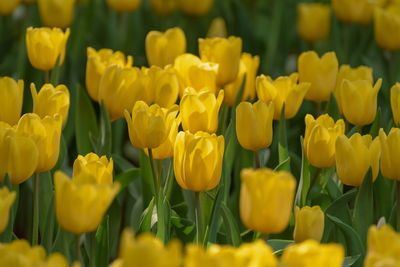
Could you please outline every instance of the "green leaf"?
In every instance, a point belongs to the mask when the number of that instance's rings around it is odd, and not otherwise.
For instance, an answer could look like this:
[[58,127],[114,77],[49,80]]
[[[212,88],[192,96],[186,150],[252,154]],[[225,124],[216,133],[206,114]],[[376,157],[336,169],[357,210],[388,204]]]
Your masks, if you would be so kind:
[[381,109],[382,108],[378,107],[378,111],[377,111],[375,119],[370,129],[369,135],[370,134],[374,139],[377,135],[378,137],[379,130],[381,127]]
[[302,160],[301,173],[298,187],[296,195],[295,200],[296,205],[301,207],[306,205],[307,197],[310,185],[310,175],[309,164],[307,158],[305,157],[304,150],[303,138],[301,135],[300,139],[302,155]]
[[222,193],[221,186],[217,186],[215,197],[210,196],[211,193],[207,192],[205,194],[211,198],[213,202],[212,206],[211,215],[208,222],[207,221],[206,226],[205,230],[206,230],[204,237],[203,244],[205,246],[207,245],[209,241],[210,233],[213,238],[212,238],[211,242],[215,243],[216,241],[216,235],[218,230],[220,218],[219,213],[220,215],[220,209],[222,201]]
[[100,107],[100,135],[98,140],[97,149],[98,149],[97,153],[100,155],[105,155],[108,157],[112,156],[111,155],[112,141],[112,137],[111,124],[109,114],[105,106],[103,101],[102,100]]
[[294,244],[294,241],[292,240],[273,239],[272,239],[268,240],[267,239],[267,244],[274,250],[274,254],[278,255],[281,254],[288,245]]
[[342,267],[348,267],[353,266],[354,263],[359,259],[361,255],[359,253],[358,255],[350,256],[344,258],[344,263],[343,261]]
[[287,134],[285,114],[285,106],[283,105],[281,113],[281,115],[279,123],[278,144],[279,162],[281,165],[283,162],[287,162],[279,169],[284,170],[291,172],[290,171],[290,160],[288,160],[289,156],[287,140]]
[[226,205],[225,203],[222,203],[221,208],[223,221],[224,221],[226,232],[227,241],[231,244],[236,247],[240,245],[241,244],[241,240],[239,228],[234,217],[233,216],[230,210]]
[[154,197],[150,202],[148,206],[143,212],[141,216],[140,228],[140,232],[149,232],[151,231],[153,211],[155,202],[155,201]]
[[146,155],[142,149],[140,151],[140,157],[139,161],[141,173],[140,174],[141,178],[143,202],[143,205],[146,206],[148,205],[151,199],[155,194],[154,190],[152,174],[149,158]]
[[330,115],[335,121],[339,119],[340,119],[340,113],[337,102],[335,98],[333,93],[332,93],[328,102],[326,106],[326,113]]
[[170,210],[170,206],[167,200],[161,196],[160,194],[158,198],[157,209],[157,237],[166,244],[169,239],[169,224]]
[[115,164],[115,167],[118,168],[119,171],[124,172],[129,170],[135,167],[133,164],[123,157],[121,155],[113,153],[111,156]]
[[95,258],[95,266],[103,267],[107,267],[108,266],[109,258],[109,253],[110,249],[109,242],[109,217],[110,216],[106,215],[101,225],[97,228],[95,239],[96,239]]
[[338,218],[345,223],[350,225],[352,222],[351,214],[347,203],[351,201],[355,198],[356,194],[356,190],[354,187],[353,189],[347,192],[340,197],[333,201],[330,205],[326,210],[325,213]]
[[140,168],[133,168],[131,169],[126,171],[118,175],[115,179],[115,181],[119,182],[121,186],[120,188],[120,192],[124,190],[130,183],[137,179],[140,175]]
[[54,225],[55,221],[54,206],[54,198],[52,178],[50,171],[46,172],[39,173],[39,228],[41,239],[41,243],[45,248],[50,253],[53,240]]
[[171,221],[172,227],[176,235],[179,239],[180,240],[185,243],[189,243],[193,241],[195,237],[196,231],[195,223],[185,218],[183,218],[179,217],[176,213],[172,211],[173,215],[171,217]]

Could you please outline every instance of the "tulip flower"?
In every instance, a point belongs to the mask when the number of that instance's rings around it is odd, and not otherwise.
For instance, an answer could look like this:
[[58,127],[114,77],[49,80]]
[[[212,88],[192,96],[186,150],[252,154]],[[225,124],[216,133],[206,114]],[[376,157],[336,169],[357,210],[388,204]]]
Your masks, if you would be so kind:
[[204,16],[209,13],[209,12],[213,5],[214,1],[215,0],[204,0],[200,1],[194,0],[179,0],[179,4],[181,9],[185,14],[193,16]]
[[183,130],[193,133],[200,131],[211,133],[215,133],[218,127],[218,116],[219,110],[223,100],[224,94],[223,90],[219,91],[217,98],[212,92],[205,91],[198,93],[192,88],[188,88],[186,93],[183,97],[180,103],[180,111],[182,118],[182,126]]
[[267,234],[280,233],[288,226],[293,203],[296,185],[296,180],[289,172],[283,171],[274,171],[270,169],[242,169],[241,174],[240,205],[239,203],[240,217],[244,225],[249,229]]
[[270,146],[272,142],[273,133],[272,126],[272,122],[274,111],[274,104],[272,103],[267,104],[260,100],[253,104],[246,102],[242,102],[237,106],[236,111],[236,129],[237,137],[239,142],[242,147],[249,150],[256,151]]
[[344,134],[345,128],[345,122],[341,119],[335,123],[333,119],[327,114],[321,115],[315,120],[313,116],[308,113],[305,118],[306,130],[305,128],[304,147],[304,152],[309,162],[314,166],[320,168],[325,168],[334,166],[335,162],[335,144],[337,137]]
[[382,48],[389,51],[395,51],[400,49],[400,8],[398,4],[390,5],[384,9],[378,7],[374,14],[374,33],[375,39],[378,45]]
[[113,184],[113,159],[108,160],[106,156],[99,157],[98,154],[90,153],[84,156],[80,155],[79,154],[73,165],[73,176],[78,176],[80,175],[85,176],[89,176],[93,175],[97,180],[97,184]]
[[400,264],[400,260],[398,256],[400,249],[400,234],[393,230],[393,228],[387,223],[378,229],[376,226],[371,226],[368,231],[367,244],[367,254],[364,263],[364,267],[385,266],[397,266]]
[[16,196],[16,192],[14,191],[10,192],[7,187],[3,186],[5,187],[0,188],[0,233],[2,233],[6,228],[9,222],[9,219],[10,209],[15,200]]
[[68,115],[69,108],[70,104],[70,95],[68,89],[65,85],[59,85],[55,87],[51,84],[44,84],[38,94],[35,84],[31,82],[31,90],[33,101],[33,113],[36,113],[41,118],[48,116],[52,116],[56,114],[60,114],[62,118],[63,125],[65,125]]
[[351,186],[360,186],[362,183],[367,172],[370,167],[372,168],[372,172],[373,182],[376,179],[379,171],[379,161],[381,152],[380,149],[380,143],[378,138],[372,139],[371,135],[366,135],[362,136],[358,133],[357,133],[348,138],[344,135],[337,137],[335,146],[336,154],[336,167],[338,176],[343,184]]
[[18,83],[13,79],[9,77],[0,77],[0,121],[6,122],[12,125],[16,124],[20,117],[22,109],[23,100],[24,84],[24,80],[18,80]]
[[297,7],[297,30],[301,38],[306,41],[312,43],[325,40],[329,36],[331,20],[331,11],[329,6],[324,4],[316,3],[300,3]]
[[184,266],[191,267],[214,266],[241,266],[236,257],[235,252],[235,248],[231,246],[227,245],[223,245],[213,244],[206,249],[200,246],[192,244],[189,244],[186,248],[186,255],[184,261]]
[[300,209],[297,205],[295,211],[295,217],[294,240],[296,243],[300,243],[306,240],[311,239],[316,240],[314,241],[320,242],[322,238],[324,230],[324,214],[320,207],[321,206],[312,206],[314,207],[305,206]]
[[117,12],[122,13],[129,13],[134,11],[138,9],[142,1],[143,0],[106,0],[106,2],[109,8],[110,8]]
[[65,0],[61,1],[57,0],[38,0],[38,5],[40,18],[44,26],[51,27],[66,28],[71,26],[74,16],[74,9],[76,0]]
[[238,74],[239,70],[240,60],[242,49],[242,39],[238,37],[231,36],[228,38],[213,38],[199,39],[199,53],[202,61],[209,62],[217,63],[219,65],[217,77],[217,85],[222,86],[228,84],[234,81]]
[[223,18],[222,17],[218,17],[214,19],[212,21],[207,34],[207,38],[212,38],[216,37],[225,38],[227,37],[227,33],[226,24]]
[[176,180],[182,188],[196,192],[210,190],[217,186],[221,178],[223,154],[224,154],[224,137],[213,134],[211,135],[204,132],[197,132],[196,134],[192,134],[189,132],[179,132],[176,138],[174,149],[174,168]]
[[68,28],[64,34],[60,29],[56,28],[51,29],[49,28],[36,28],[28,27],[26,34],[26,42],[27,52],[29,60],[33,67],[40,70],[47,71],[53,69],[58,59],[59,61],[59,65],[62,65],[65,57],[65,48],[70,32]]
[[185,33],[178,27],[169,29],[164,33],[157,31],[150,31],[146,36],[145,45],[146,51],[146,55],[149,66],[156,65],[163,68],[165,66],[169,64],[173,64],[176,57],[185,53],[186,51],[186,40]]
[[258,239],[251,243],[242,243],[236,251],[236,260],[244,266],[264,266],[268,267],[277,266],[277,262],[278,262],[277,258],[273,252],[272,248],[261,239]]
[[292,267],[310,267],[314,266],[337,267],[341,267],[343,263],[344,259],[344,249],[342,245],[338,244],[320,244],[314,240],[308,240],[296,245],[289,246],[285,249],[281,258],[282,263]]
[[332,0],[332,6],[337,19],[344,22],[361,24],[362,25],[368,25],[371,21],[374,13],[374,9],[379,6],[381,6],[384,1],[378,0],[372,0],[374,1],[366,0]]
[[31,4],[36,2],[38,0],[22,0],[23,3],[27,4]]
[[273,102],[275,110],[273,116],[275,120],[280,120],[283,105],[285,104],[285,118],[290,119],[296,115],[303,101],[303,99],[310,87],[310,83],[298,83],[298,73],[294,73],[289,76],[283,76],[279,77],[275,80],[272,80],[271,77],[262,75],[258,76],[256,80],[256,86],[257,94],[258,98],[266,103]]
[[381,172],[384,177],[390,179],[400,181],[400,128],[392,128],[387,137],[382,128],[379,132],[379,137],[381,148]]
[[339,69],[339,71],[337,75],[336,84],[334,91],[334,95],[337,102],[340,113],[343,114],[343,111],[341,97],[341,87],[344,80],[347,80],[351,82],[359,80],[365,80],[372,84],[373,82],[373,72],[372,68],[364,66],[360,66],[355,68],[351,68],[351,66],[347,65],[341,65]]
[[0,2],[0,15],[2,16],[11,15],[18,6],[20,4],[21,0],[5,0],[1,1]]
[[331,52],[325,53],[320,59],[315,51],[309,51],[301,54],[298,59],[298,67],[299,79],[300,83],[307,82],[311,83],[310,88],[305,95],[305,99],[313,101],[318,103],[329,100],[330,96],[333,91],[335,86],[336,78],[338,71],[338,61],[335,52]]
[[397,82],[396,84],[391,87],[390,96],[390,100],[391,106],[394,122],[397,126],[399,126],[400,118],[400,83]]
[[91,98],[99,103],[99,92],[100,82],[102,77],[107,67],[113,64],[121,66],[122,68],[127,67],[131,67],[133,63],[133,57],[129,56],[125,57],[123,53],[119,51],[114,52],[110,49],[101,49],[97,51],[89,46],[87,49],[86,82],[86,88]]
[[176,11],[178,4],[178,0],[151,0],[150,2],[152,10],[154,13],[161,16],[166,15],[170,15]]

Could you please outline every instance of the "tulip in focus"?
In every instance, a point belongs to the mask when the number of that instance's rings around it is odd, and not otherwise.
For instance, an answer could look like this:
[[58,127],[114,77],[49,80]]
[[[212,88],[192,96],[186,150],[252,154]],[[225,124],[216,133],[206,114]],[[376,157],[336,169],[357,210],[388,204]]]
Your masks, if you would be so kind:
[[382,48],[389,51],[395,51],[400,49],[400,7],[397,3],[397,5],[390,5],[384,9],[385,8],[377,8],[374,14],[374,33],[375,39],[378,45]]
[[18,6],[20,4],[21,0],[1,0],[0,3],[0,15],[3,16],[11,15]]
[[216,37],[225,38],[227,37],[227,33],[226,24],[223,18],[222,17],[218,17],[214,19],[213,20],[209,28],[207,35],[208,38],[212,38]]
[[0,234],[5,230],[9,222],[10,209],[15,200],[16,196],[16,192],[14,191],[10,192],[8,188],[5,186],[1,188],[0,189]]
[[98,184],[113,184],[113,159],[108,160],[106,156],[99,157],[96,153],[88,153],[86,156],[78,155],[77,159],[74,161],[73,168],[73,176],[77,176],[81,175],[84,176],[88,176],[92,175],[96,177]]
[[375,8],[381,6],[386,0],[332,0],[332,6],[337,19],[344,22],[353,23],[364,25],[368,25],[371,21],[374,13]]
[[308,113],[305,118],[305,125],[306,123],[304,142],[304,152],[309,162],[314,166],[320,168],[324,168],[331,167],[335,165],[335,144],[337,137],[344,134],[345,128],[345,122],[341,119],[335,123],[333,119],[327,114],[321,115],[315,120],[313,116]]
[[178,0],[150,0],[151,7],[153,12],[156,14],[161,16],[166,15],[170,15],[176,11],[178,4]]
[[55,66],[58,58],[59,61],[59,65],[62,65],[65,57],[65,48],[70,32],[68,28],[64,34],[59,28],[36,28],[28,27],[26,34],[26,44],[28,57],[30,62],[34,68],[45,71],[52,70]]
[[305,206],[300,209],[297,205],[295,211],[295,217],[294,240],[296,243],[300,243],[306,240],[311,239],[316,240],[314,241],[320,242],[322,238],[324,230],[324,214],[320,207],[321,206],[312,206],[314,207]]
[[110,8],[117,12],[122,13],[129,13],[134,11],[138,9],[142,1],[143,0],[106,0],[106,2],[109,7]]
[[400,181],[400,128],[392,128],[387,136],[383,130],[384,129],[380,129],[379,133],[379,137],[381,148],[381,172],[384,177],[389,179],[394,180]]
[[214,1],[215,0],[204,0],[200,1],[196,0],[179,0],[180,7],[183,12],[184,13],[188,15],[195,16],[204,16],[208,14],[213,5]]
[[71,26],[74,16],[74,9],[76,0],[65,0],[61,1],[57,0],[38,0],[39,15],[43,24],[48,27],[56,27],[64,29]]
[[24,82],[22,79],[17,82],[13,79],[9,77],[0,77],[0,120],[9,124],[14,125],[18,122],[21,114],[23,102]]
[[301,38],[304,40],[312,43],[325,40],[329,36],[331,20],[331,13],[330,6],[317,3],[300,3],[297,7],[297,30]]
[[224,151],[224,137],[213,134],[211,135],[204,132],[197,132],[196,134],[192,134],[189,132],[179,132],[176,138],[174,149],[174,168],[176,180],[177,182],[182,188],[196,192],[210,190],[216,187],[220,181],[222,169],[222,163]]

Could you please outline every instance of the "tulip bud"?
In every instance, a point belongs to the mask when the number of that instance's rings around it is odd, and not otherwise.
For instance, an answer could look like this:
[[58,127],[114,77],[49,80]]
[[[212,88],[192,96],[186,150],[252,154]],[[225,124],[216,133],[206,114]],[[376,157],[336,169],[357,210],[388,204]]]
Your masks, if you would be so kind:
[[94,231],[98,227],[102,220],[105,213],[119,190],[120,186],[117,182],[113,184],[112,183],[102,184],[100,179],[100,177],[93,176],[96,174],[89,175],[81,173],[71,179],[66,174],[61,171],[57,171],[54,175],[55,197],[56,215],[58,223],[66,230],[72,233],[77,234]]
[[106,156],[99,157],[97,154],[92,153],[88,153],[86,156],[78,155],[77,159],[74,161],[73,168],[73,176],[80,176],[78,175],[87,176],[94,176],[97,180],[97,184],[113,184],[113,159],[108,160]]
[[330,14],[331,14],[330,6],[318,3],[300,3],[297,7],[297,30],[301,38],[306,41],[311,42],[316,42],[325,40],[329,36],[331,20]]
[[114,52],[110,49],[101,49],[97,51],[89,46],[87,49],[86,82],[86,88],[91,98],[99,103],[99,90],[101,78],[105,71],[108,66],[115,64],[121,66],[122,68],[127,67],[131,67],[133,63],[133,58],[130,56],[125,57],[123,53],[119,51]]
[[352,68],[348,65],[341,65],[339,69],[339,71],[337,75],[336,84],[334,92],[335,98],[337,102],[340,113],[343,114],[343,111],[341,97],[341,89],[340,91],[343,81],[346,80],[351,81],[351,82],[359,80],[366,80],[370,83],[372,84],[373,82],[373,72],[372,68],[364,66],[360,66],[355,68]]
[[342,245],[338,244],[320,244],[313,240],[308,240],[296,245],[289,246],[285,249],[281,258],[281,262],[289,266],[294,267],[310,267],[314,266],[335,267],[341,267],[343,263],[344,259],[344,249]]
[[305,99],[316,102],[328,101],[333,91],[335,86],[336,78],[338,71],[338,61],[335,52],[331,52],[325,53],[320,59],[315,51],[309,51],[301,54],[298,59],[298,67],[299,79],[300,83],[307,82],[311,83],[310,88],[305,95]]
[[345,122],[341,119],[335,123],[333,119],[327,114],[321,115],[315,120],[313,116],[308,113],[305,118],[306,130],[305,128],[304,147],[304,152],[309,162],[314,166],[320,168],[325,168],[334,166],[335,162],[335,144],[337,137],[344,134],[345,128]]
[[234,81],[238,74],[239,70],[240,60],[242,49],[242,39],[239,37],[230,36],[229,38],[213,38],[199,39],[199,51],[202,61],[217,63],[219,65],[217,77],[217,85],[222,86],[228,84]]
[[0,80],[0,121],[6,122],[12,125],[16,124],[20,117],[22,109],[23,100],[24,84],[24,80],[18,80],[18,83],[13,79],[9,77],[1,77]]
[[400,83],[397,82],[396,84],[391,87],[390,99],[392,112],[393,116],[394,122],[397,126],[399,126],[400,118]]
[[223,90],[219,91],[217,99],[213,93],[205,91],[198,93],[192,88],[187,88],[188,92],[184,95],[180,103],[180,112],[182,116],[182,124],[183,130],[193,133],[200,131],[211,133],[215,133],[218,127],[218,116],[219,110],[223,100],[224,94]]
[[222,169],[222,163],[224,151],[224,137],[213,134],[211,135],[204,132],[197,132],[196,134],[192,134],[189,132],[179,132],[176,138],[174,149],[174,168],[176,180],[181,187],[188,190],[197,191],[195,192],[210,190],[217,186],[220,180]]
[[20,4],[21,0],[4,0],[0,1],[0,15],[3,16],[11,15],[18,6]]
[[382,79],[380,78],[374,85],[370,82],[366,80],[349,81],[345,79],[339,89],[343,113],[347,121],[353,124],[353,125],[362,126],[370,124],[374,121],[376,115],[377,105],[377,96],[379,91],[382,84]]
[[336,139],[335,150],[336,148],[336,166],[338,177],[345,185],[354,186],[360,186],[369,168],[372,167],[372,172],[373,182],[376,179],[379,171],[379,161],[381,152],[380,149],[380,143],[378,138],[375,138],[372,142],[372,137],[369,135],[362,136],[357,133],[348,138],[344,135],[340,136]]
[[176,117],[179,108],[176,104],[169,109],[161,108],[156,104],[151,105],[150,108],[144,101],[137,101],[134,106],[132,112],[132,118],[127,110],[125,110],[125,118],[127,122],[130,140],[133,146],[143,149],[153,149],[159,147],[167,138],[171,128],[173,124],[167,125],[167,122]]
[[400,49],[400,8],[398,4],[396,5],[389,5],[386,9],[381,8],[377,8],[374,14],[374,33],[375,39],[377,43],[380,47],[389,51],[394,51]]
[[167,30],[167,32],[151,31],[147,34],[145,42],[146,54],[147,59],[149,66],[156,65],[163,68],[165,66],[169,64],[173,64],[176,57],[185,53],[186,51],[186,39],[185,34],[180,27],[176,27]]
[[165,15],[170,15],[175,12],[176,8],[177,10],[177,4],[178,6],[177,0],[151,0],[150,2],[152,10],[152,11],[158,15],[162,16]]
[[381,6],[386,1],[378,0],[332,0],[332,6],[337,19],[344,22],[361,24],[366,25],[370,24],[374,13],[374,8]]
[[134,11],[138,9],[139,8],[142,1],[143,0],[106,0],[106,2],[109,8],[110,8],[117,12],[122,13],[129,13]]
[[36,28],[28,27],[26,34],[26,42],[27,52],[29,60],[33,67],[40,70],[47,71],[53,69],[58,59],[59,61],[59,65],[62,65],[65,57],[65,48],[70,32],[68,28],[64,34],[59,28]]
[[216,82],[218,70],[218,64],[206,62],[202,62],[197,56],[190,54],[184,54],[176,57],[174,64],[174,68],[177,74],[180,85],[180,97],[182,98],[184,94],[184,90],[188,87],[190,87],[194,89],[198,92],[205,88],[213,93],[217,93],[217,86]]
[[294,240],[296,243],[300,243],[306,240],[311,239],[316,240],[314,241],[320,242],[322,238],[324,230],[324,214],[320,207],[321,206],[312,206],[314,207],[305,206],[300,209],[297,205],[295,208],[295,217]]
[[274,120],[280,120],[283,105],[285,104],[285,118],[290,119],[296,115],[310,86],[310,83],[298,83],[298,73],[294,73],[289,76],[283,76],[279,77],[274,81],[268,76],[261,75],[257,77],[256,82],[256,86],[257,94],[258,98],[266,103],[273,102],[275,110],[274,113]]
[[246,149],[256,151],[270,146],[272,142],[273,134],[272,126],[272,122],[274,111],[274,105],[272,102],[267,105],[264,101],[258,100],[256,103],[252,104],[248,102],[242,102],[237,106],[236,111],[236,131],[238,140],[241,146]]
[[74,16],[74,9],[76,0],[65,0],[61,1],[57,0],[38,0],[39,14],[42,22],[45,26],[50,27],[66,28],[71,26]]
[[381,172],[384,177],[390,179],[400,181],[400,128],[392,128],[387,137],[385,133],[381,128],[379,132],[379,137],[381,148]]
[[16,196],[16,192],[14,191],[10,192],[6,186],[0,188],[0,233],[2,233],[6,228],[8,224],[9,220],[10,209],[15,200]]
[[204,0],[200,1],[194,0],[180,0],[179,2],[181,10],[186,14],[188,15],[195,16],[204,16],[208,14],[213,5],[214,1],[215,0]]
[[226,24],[223,18],[222,17],[218,17],[214,19],[212,21],[207,34],[207,38],[214,38],[216,37],[225,38],[227,37],[227,33]]
[[289,172],[283,171],[274,171],[270,169],[243,169],[241,172],[240,209],[240,216],[243,223],[247,228],[256,231],[267,234],[280,233],[288,226],[293,203],[296,184],[296,180]]

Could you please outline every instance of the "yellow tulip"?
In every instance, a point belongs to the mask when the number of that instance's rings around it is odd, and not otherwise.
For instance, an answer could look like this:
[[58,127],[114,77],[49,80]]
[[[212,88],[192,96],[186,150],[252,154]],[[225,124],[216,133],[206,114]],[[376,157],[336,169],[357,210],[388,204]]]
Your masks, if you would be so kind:
[[106,2],[109,8],[110,8],[117,12],[122,13],[127,13],[135,11],[139,8],[142,1],[143,0],[106,0]]
[[47,71],[53,69],[58,59],[59,61],[59,65],[62,65],[65,57],[65,48],[70,32],[68,28],[64,34],[60,29],[56,28],[51,29],[49,28],[36,28],[28,27],[26,34],[26,42],[27,52],[29,60],[33,67],[40,70]]
[[216,37],[225,38],[227,37],[227,31],[226,24],[223,18],[222,17],[218,17],[214,19],[213,20],[209,28],[207,35],[208,38],[212,38]]
[[242,243],[236,251],[236,258],[239,264],[242,264],[242,266],[254,267],[256,266],[273,267],[277,266],[277,262],[278,262],[277,258],[273,252],[272,248],[268,245],[261,239],[257,239],[257,240],[251,243]]
[[389,5],[386,9],[381,8],[377,8],[374,14],[374,33],[375,39],[378,45],[382,48],[390,51],[394,51],[400,49],[400,7],[397,3],[393,5]]
[[352,123],[353,125],[362,126],[370,124],[374,121],[376,115],[377,105],[377,96],[379,91],[382,84],[382,79],[380,78],[374,85],[370,82],[366,80],[359,80],[355,81],[343,80],[343,81],[339,90],[340,94],[341,103],[344,116],[348,122]]
[[55,196],[56,216],[58,223],[66,230],[75,234],[80,234],[94,231],[98,227],[102,220],[105,213],[119,190],[120,186],[118,182],[114,183],[104,183],[105,181],[100,180],[102,177],[96,177],[94,173],[91,176],[86,173],[80,173],[71,179],[61,171],[57,171],[54,175]]
[[23,3],[27,4],[31,4],[37,2],[37,0],[22,0]]
[[213,93],[217,93],[217,86],[216,82],[218,70],[218,64],[207,62],[202,62],[197,56],[190,54],[184,54],[176,57],[174,64],[174,68],[177,74],[180,85],[180,97],[182,98],[184,94],[184,90],[188,87],[190,87],[194,89],[198,92],[205,88]]
[[0,121],[6,122],[12,125],[16,124],[20,117],[22,109],[23,102],[24,82],[22,79],[17,82],[13,79],[9,77],[0,77]]
[[365,66],[361,66],[354,68],[348,65],[341,65],[338,72],[336,80],[336,85],[334,91],[334,95],[337,102],[340,113],[343,114],[343,111],[341,97],[341,89],[340,91],[343,81],[346,80],[351,81],[351,82],[359,80],[365,80],[372,84],[373,82],[373,72],[372,68]]
[[181,187],[188,190],[197,191],[195,192],[210,190],[217,186],[220,180],[222,169],[222,163],[224,151],[224,137],[213,134],[211,135],[204,132],[197,132],[196,134],[192,134],[189,132],[179,132],[176,138],[174,149],[174,168],[176,180]]
[[17,134],[27,137],[31,138],[35,143],[39,153],[38,164],[36,168],[36,172],[43,172],[51,170],[57,162],[59,156],[62,121],[61,117],[58,113],[53,116],[47,116],[42,119],[36,114],[32,113],[27,113],[22,116],[16,127]]
[[304,142],[304,152],[309,162],[314,166],[320,168],[324,168],[331,167],[335,165],[335,144],[337,137],[344,134],[345,128],[345,122],[341,119],[335,123],[333,119],[327,114],[321,115],[315,120],[313,116],[308,113],[305,118],[305,125],[306,123]]
[[213,38],[199,39],[199,53],[202,61],[209,62],[217,63],[219,65],[217,77],[217,83],[219,86],[223,86],[232,82],[236,79],[239,71],[240,60],[242,49],[242,39],[239,37],[230,36],[229,38]]
[[295,208],[295,225],[294,232],[293,236],[296,243],[300,243],[306,240],[311,239],[316,240],[314,241],[320,242],[322,238],[324,230],[324,214],[320,207],[321,206],[312,206],[314,207],[305,206],[300,209],[297,205]]
[[267,105],[264,101],[258,100],[256,103],[252,104],[248,102],[242,102],[237,106],[236,111],[236,131],[238,140],[241,146],[246,149],[256,151],[270,146],[272,142],[273,134],[272,122],[273,118],[274,110],[274,105],[272,102]]
[[223,90],[219,91],[217,98],[213,93],[205,91],[198,93],[192,88],[187,88],[188,92],[184,95],[180,103],[180,111],[182,118],[182,126],[183,130],[193,133],[200,131],[211,133],[215,133],[218,127],[218,118],[219,110],[223,100],[224,94]]
[[101,79],[99,90],[99,101],[103,100],[106,108],[110,114],[111,120],[115,120],[124,117],[124,109],[131,110],[137,101],[142,100],[147,103],[151,103],[151,93],[148,89],[148,87],[150,80],[148,76],[142,73],[142,71],[136,67],[121,67],[121,66],[112,64],[107,67]]
[[297,30],[301,38],[306,41],[311,42],[316,42],[325,40],[329,36],[331,20],[331,11],[329,6],[324,4],[316,3],[300,3],[297,7]]
[[106,156],[99,157],[97,154],[92,153],[88,153],[86,156],[78,155],[77,159],[74,161],[73,168],[73,176],[77,176],[81,175],[85,176],[89,176],[93,175],[97,180],[97,184],[113,184],[113,159],[108,160]]
[[122,68],[127,67],[131,67],[133,63],[133,57],[129,56],[125,57],[123,53],[119,51],[114,52],[110,49],[101,49],[97,51],[89,46],[87,49],[86,82],[86,88],[91,98],[99,103],[99,88],[101,79],[106,69],[109,65],[114,64],[121,66]]
[[296,245],[289,246],[285,249],[281,258],[281,262],[291,267],[311,267],[315,266],[334,267],[341,267],[343,263],[344,259],[344,249],[342,245],[338,244],[320,244],[314,240],[308,240]]
[[372,168],[372,172],[373,182],[376,179],[379,171],[379,161],[381,152],[380,149],[380,143],[378,138],[372,139],[371,135],[366,135],[362,136],[358,133],[357,133],[348,138],[344,135],[340,136],[336,139],[335,150],[336,148],[336,166],[338,177],[345,185],[354,186],[360,186],[362,183],[367,172],[370,167]]
[[390,179],[400,181],[400,128],[392,128],[387,137],[382,128],[379,132],[379,137],[381,148],[381,172],[384,177]]
[[125,118],[127,122],[130,140],[133,146],[143,149],[153,149],[158,147],[165,142],[170,132],[170,128],[173,125],[167,123],[176,117],[179,109],[177,105],[173,105],[170,109],[161,108],[156,104],[151,105],[150,108],[144,101],[137,101],[134,106],[132,112],[132,118],[127,110],[125,110]]
[[299,79],[300,83],[307,82],[311,83],[310,88],[305,95],[305,99],[310,100],[315,102],[319,102],[328,101],[335,87],[336,78],[338,71],[338,61],[335,52],[331,52],[325,53],[320,59],[315,51],[309,51],[303,53],[299,56],[298,63],[298,67]]
[[76,0],[65,0],[61,1],[57,0],[38,0],[39,14],[42,22],[45,26],[50,27],[66,28],[71,26],[74,16],[74,9]]
[[281,233],[288,225],[293,203],[296,184],[295,178],[289,173],[285,171],[274,171],[270,169],[260,169],[254,170],[249,168],[241,170],[241,180],[240,201],[239,206],[241,219],[244,225],[249,229],[267,234]]
[[67,87],[64,85],[59,85],[55,87],[51,84],[47,84],[43,85],[38,94],[35,84],[31,82],[31,90],[33,101],[33,112],[40,116],[39,117],[43,118],[47,116],[52,116],[56,114],[60,114],[64,125],[67,119],[70,103],[70,94]]
[[158,15],[170,15],[176,11],[178,3],[177,0],[151,0],[150,2],[152,10],[152,11]]
[[209,13],[209,12],[213,5],[214,1],[215,0],[204,0],[200,1],[194,0],[180,0],[179,2],[181,10],[186,14],[193,16],[204,16]]
[[387,224],[378,229],[376,226],[371,226],[368,231],[367,254],[364,263],[364,267],[391,266],[399,266],[400,264],[399,254],[400,250],[400,234],[393,230],[393,228]]
[[332,6],[335,14],[338,20],[345,22],[366,25],[370,24],[374,13],[375,8],[382,5],[385,2],[381,0],[332,0]]
[[235,252],[235,248],[231,246],[225,245],[221,246],[216,244],[211,245],[208,249],[206,249],[198,245],[193,244],[189,244],[186,248],[186,254],[183,266],[188,267],[201,267],[205,266],[214,267],[219,267],[230,266],[235,267],[240,266],[236,258]]
[[262,75],[258,76],[256,80],[256,86],[257,94],[258,98],[266,103],[273,102],[275,110],[274,113],[274,120],[280,120],[283,105],[285,105],[285,118],[290,119],[296,115],[303,101],[303,99],[310,87],[310,83],[302,82],[304,83],[298,83],[298,73],[294,73],[289,76],[283,76],[279,77],[275,80],[272,80],[271,77]]
[[400,83],[396,82],[396,84],[391,87],[390,99],[392,112],[395,125],[399,126],[400,120]]
[[163,67],[169,64],[173,64],[176,57],[185,53],[186,51],[186,39],[185,34],[181,28],[176,27],[167,30],[166,32],[150,31],[146,36],[145,45],[146,51],[146,55],[149,66],[156,65],[160,67]]
[[5,187],[0,188],[0,233],[2,233],[6,228],[8,224],[9,220],[10,209],[15,200],[16,196],[16,192],[14,191],[9,191],[7,187],[3,186]]
[[0,15],[4,16],[9,15],[11,15],[18,6],[20,4],[21,0],[3,0],[1,1],[0,2]]

